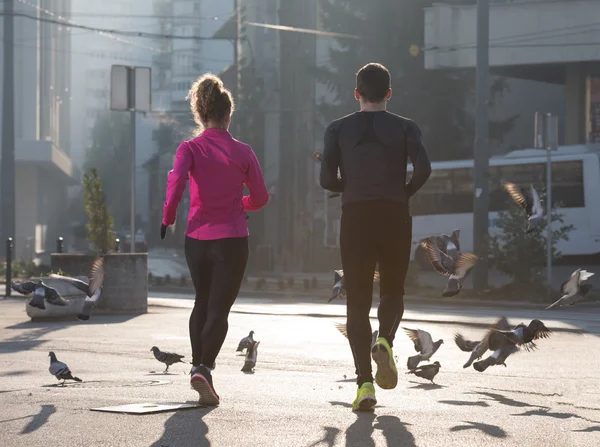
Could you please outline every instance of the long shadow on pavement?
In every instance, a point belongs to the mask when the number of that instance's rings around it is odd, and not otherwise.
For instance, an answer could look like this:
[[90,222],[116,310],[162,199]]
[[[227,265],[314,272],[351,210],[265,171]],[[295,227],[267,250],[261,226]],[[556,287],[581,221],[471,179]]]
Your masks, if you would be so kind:
[[164,424],[164,432],[160,439],[153,443],[150,447],[173,447],[187,445],[198,447],[209,447],[211,444],[207,437],[209,429],[203,418],[215,408],[213,407],[202,408],[175,412]]
[[525,402],[515,400],[496,393],[482,392],[470,392],[464,394],[471,394],[483,396],[489,398],[485,400],[497,401],[500,404],[513,407],[526,408],[537,408],[546,410],[550,408],[549,407],[538,405],[529,404]]
[[388,446],[416,447],[414,436],[407,430],[406,426],[410,426],[411,424],[401,422],[399,418],[395,416],[385,415],[377,417],[377,424],[373,427],[376,429],[381,430]]
[[376,447],[372,436],[374,430],[373,423],[376,417],[373,412],[360,412],[356,414],[356,420],[346,429],[346,447]]
[[463,421],[465,425],[459,425],[455,426],[450,429],[451,432],[455,432],[473,429],[478,430],[492,437],[499,438],[506,438],[507,436],[506,432],[501,428],[499,426],[487,424],[468,421]]
[[341,431],[341,430],[335,427],[325,426],[327,427],[323,427],[324,433],[323,437],[309,446],[307,447],[315,447],[324,444],[328,447],[333,447]]
[[133,315],[117,315],[113,316],[105,315],[92,316],[90,320],[86,322],[81,322],[73,318],[65,319],[38,321],[27,321],[5,327],[5,329],[14,330],[23,330],[24,332],[4,340],[0,342],[0,353],[10,353],[33,349],[44,343],[43,338],[52,332],[60,330],[72,325],[99,325],[123,323],[139,316],[138,313]]
[[34,415],[30,415],[6,420],[0,420],[0,423],[9,422],[25,419],[32,418],[30,422],[23,429],[20,434],[27,434],[31,433],[35,431],[44,425],[48,420],[50,416],[56,412],[56,409],[54,405],[42,405],[39,413]]
[[437,402],[439,403],[457,406],[470,406],[489,407],[489,403],[482,401],[472,401],[450,400],[441,400]]

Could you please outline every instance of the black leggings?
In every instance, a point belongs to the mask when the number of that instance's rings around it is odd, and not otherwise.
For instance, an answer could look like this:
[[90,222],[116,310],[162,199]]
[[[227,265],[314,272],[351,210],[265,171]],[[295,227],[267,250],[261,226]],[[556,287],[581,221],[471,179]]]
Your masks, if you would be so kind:
[[228,329],[228,315],[241,286],[249,254],[247,237],[212,240],[198,240],[186,236],[185,243],[185,254],[191,277],[196,293],[194,308],[190,316],[189,327],[192,350],[192,362],[195,367],[202,364],[208,367],[212,367],[225,339]]
[[380,304],[378,309],[379,337],[384,337],[391,347],[404,312],[404,285],[410,257],[412,234],[412,218],[404,205],[386,202],[361,202],[344,205],[342,210],[340,242],[342,264],[347,295],[347,330],[356,368],[358,385],[373,381],[371,362],[371,328],[369,315],[372,304],[373,277],[377,262],[379,263],[380,283]]

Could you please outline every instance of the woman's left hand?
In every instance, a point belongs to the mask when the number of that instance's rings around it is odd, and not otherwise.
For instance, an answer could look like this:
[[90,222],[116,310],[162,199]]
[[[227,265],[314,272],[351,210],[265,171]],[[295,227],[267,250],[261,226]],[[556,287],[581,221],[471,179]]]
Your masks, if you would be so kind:
[[166,225],[162,224],[161,225],[161,240],[163,240],[164,239],[166,235],[166,231],[168,227]]

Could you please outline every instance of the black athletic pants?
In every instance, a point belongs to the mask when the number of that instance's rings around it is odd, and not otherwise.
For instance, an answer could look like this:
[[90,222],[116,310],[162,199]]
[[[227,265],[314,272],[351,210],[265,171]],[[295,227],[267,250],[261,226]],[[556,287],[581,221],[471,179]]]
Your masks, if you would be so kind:
[[373,382],[371,359],[371,328],[369,314],[372,304],[373,277],[377,262],[379,263],[380,283],[380,304],[378,309],[379,337],[384,337],[391,347],[404,311],[404,285],[410,257],[412,233],[412,219],[405,205],[388,202],[358,202],[344,205],[342,209],[340,242],[342,263],[347,300],[347,330],[349,341],[358,375],[357,382],[359,387],[365,382]]
[[185,253],[192,280],[196,293],[194,308],[190,316],[189,327],[192,350],[192,362],[195,367],[202,364],[208,367],[212,367],[225,339],[228,329],[228,315],[241,286],[249,254],[247,237],[212,240],[198,240],[186,236],[185,243]]

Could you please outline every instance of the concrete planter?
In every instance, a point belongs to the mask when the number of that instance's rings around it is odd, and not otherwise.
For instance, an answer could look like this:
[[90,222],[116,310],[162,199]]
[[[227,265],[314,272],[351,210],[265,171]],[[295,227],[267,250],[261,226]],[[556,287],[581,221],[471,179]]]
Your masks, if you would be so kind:
[[[148,283],[147,254],[143,253],[135,254],[120,253],[103,255],[105,271],[103,294],[93,312],[99,314],[133,314],[146,313],[148,305]],[[57,291],[64,294],[66,299],[73,298],[73,302],[64,307],[47,305],[45,311],[27,306],[27,314],[33,318],[41,318],[75,316],[81,309],[83,305],[84,295],[76,289],[57,281],[48,278],[43,280],[51,287],[57,287]],[[51,254],[51,267],[52,271],[62,270],[67,275],[76,277],[88,275],[95,256],[78,254],[57,254]]]

